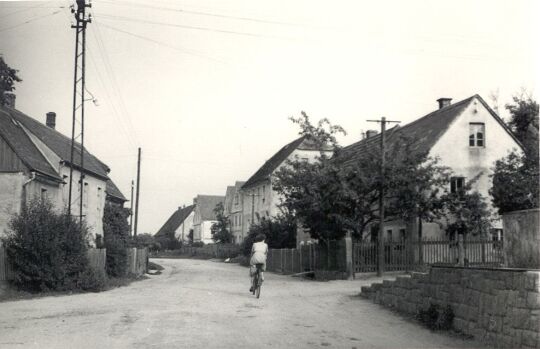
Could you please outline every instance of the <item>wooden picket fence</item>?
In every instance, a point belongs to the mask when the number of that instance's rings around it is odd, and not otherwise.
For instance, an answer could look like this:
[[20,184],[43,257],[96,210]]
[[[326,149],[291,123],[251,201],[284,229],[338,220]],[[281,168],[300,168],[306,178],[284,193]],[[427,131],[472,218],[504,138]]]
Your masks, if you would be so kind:
[[128,251],[128,273],[132,275],[139,276],[143,275],[147,272],[148,268],[148,248],[142,248],[139,249],[135,248],[129,248]]
[[106,249],[95,249],[91,248],[93,249],[88,249],[87,254],[88,259],[91,267],[92,267],[96,270],[101,270],[105,271],[106,265]]
[[8,261],[6,252],[5,248],[0,246],[0,281],[4,281],[11,280],[14,278],[14,274],[10,264]]
[[[424,239],[420,241],[388,241],[384,243],[384,271],[403,271],[421,269],[433,264],[455,265],[459,263],[460,257],[464,262],[464,266],[501,266],[504,262],[504,255],[501,241],[486,240],[465,240],[461,242],[457,240],[442,240]],[[353,244],[353,263],[355,272],[372,272],[377,270],[378,246],[376,242],[363,242]]]

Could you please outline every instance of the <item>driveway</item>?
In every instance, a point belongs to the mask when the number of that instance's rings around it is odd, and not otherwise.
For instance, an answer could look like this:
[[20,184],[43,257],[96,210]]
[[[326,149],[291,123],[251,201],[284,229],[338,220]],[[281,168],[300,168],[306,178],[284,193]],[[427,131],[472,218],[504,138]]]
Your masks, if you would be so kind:
[[317,282],[267,273],[260,300],[256,299],[248,292],[249,286],[248,269],[237,265],[210,261],[183,259],[159,259],[154,261],[165,267],[162,274],[107,292],[71,295],[0,303],[0,348],[257,348],[261,347],[284,348],[465,348],[478,347],[477,343],[444,333],[432,332],[409,320],[357,296],[361,286],[374,280]]

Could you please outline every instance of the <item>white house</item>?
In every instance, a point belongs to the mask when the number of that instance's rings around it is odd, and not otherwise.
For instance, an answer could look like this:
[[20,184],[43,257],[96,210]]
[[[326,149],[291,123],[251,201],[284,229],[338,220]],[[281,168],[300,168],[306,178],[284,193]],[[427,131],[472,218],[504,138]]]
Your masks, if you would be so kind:
[[[402,127],[397,127],[388,131],[388,146],[402,134],[415,140],[415,151],[425,151],[433,158],[438,157],[441,165],[447,166],[455,173],[447,190],[456,191],[468,181],[478,176],[472,187],[486,198],[488,204],[491,208],[491,198],[489,193],[492,183],[490,177],[495,161],[504,157],[512,150],[522,150],[522,146],[500,118],[478,94],[451,105],[451,98],[440,98],[438,109]],[[380,139],[380,135],[376,134],[344,148],[343,152],[350,155],[350,161],[357,161],[361,154],[367,147],[378,146]],[[386,239],[398,239],[405,234],[406,227],[403,222],[397,221],[385,224]],[[445,233],[437,223],[429,223],[423,222],[423,236],[430,238],[440,237]],[[500,219],[494,222],[492,226],[494,234],[500,232],[502,225]]]
[[243,240],[243,212],[243,197],[241,191],[241,187],[246,183],[242,181],[236,181],[235,186],[228,186],[225,198],[225,215],[229,221],[229,228],[233,236],[233,242],[237,244],[241,243]]
[[[0,235],[6,230],[8,222],[13,213],[18,213],[24,204],[34,198],[48,198],[57,210],[63,210],[67,208],[68,201],[69,181],[72,181],[72,213],[78,216],[80,207],[80,184],[81,171],[80,144],[76,143],[73,164],[73,175],[70,179],[71,139],[55,130],[56,114],[51,112],[46,114],[46,125],[9,106],[0,106]],[[103,235],[102,219],[105,202],[108,198],[116,204],[123,204],[126,200],[108,176],[110,169],[85,149],[84,154],[84,174],[82,212],[93,238],[97,234]]]
[[175,238],[177,241],[186,242],[189,240],[189,236],[190,232],[193,232],[193,221],[195,214],[195,205],[191,205],[189,206],[179,207],[169,218],[159,230],[155,235],[156,237],[163,236],[171,238]]
[[214,242],[211,235],[211,225],[217,222],[214,210],[218,203],[224,204],[224,196],[198,195],[193,201],[195,207],[193,221],[193,242],[201,241],[206,244]]
[[[267,219],[279,215],[279,207],[280,199],[278,194],[273,190],[272,183],[272,175],[289,160],[297,159],[309,161],[314,161],[320,154],[320,149],[305,136],[302,136],[282,148],[268,160],[255,172],[241,188],[243,205],[242,212],[242,237],[246,236],[250,226],[253,222],[257,223],[263,219]],[[323,150],[329,153],[329,148]]]

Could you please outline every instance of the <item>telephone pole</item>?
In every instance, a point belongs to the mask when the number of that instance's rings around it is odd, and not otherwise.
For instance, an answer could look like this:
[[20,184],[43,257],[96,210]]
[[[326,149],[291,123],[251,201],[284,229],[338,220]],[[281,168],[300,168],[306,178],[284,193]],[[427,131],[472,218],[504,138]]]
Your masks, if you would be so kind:
[[133,232],[133,221],[134,203],[133,201],[134,197],[134,182],[132,179],[131,184],[131,199],[130,201],[131,205],[130,212],[129,231],[129,235],[131,236]]
[[384,206],[384,197],[385,175],[385,137],[386,123],[398,123],[401,121],[394,121],[388,120],[384,117],[382,117],[381,120],[366,120],[369,122],[376,122],[381,124],[381,140],[380,144],[381,150],[380,183],[379,196],[379,212],[380,218],[378,238],[377,240],[378,244],[377,276],[382,276],[384,269],[384,221],[385,217]]
[[[80,177],[79,183],[80,187],[79,206],[79,218],[81,225],[83,216],[84,177],[84,121],[85,85],[86,41],[86,30],[87,24],[91,22],[91,16],[86,14],[86,8],[91,7],[91,4],[87,4],[85,0],[76,0],[77,9],[72,6],[71,10],[76,20],[76,24],[70,27],[76,29],[75,52],[74,77],[73,90],[72,119],[72,128],[70,158],[70,169],[68,199],[68,213],[70,216],[72,212],[73,182],[73,173],[75,158],[75,139],[80,136],[80,159],[79,163]],[[80,134],[76,137],[76,125],[77,121],[80,125]],[[77,116],[79,112],[79,121]]]
[[141,149],[139,146],[138,151],[137,174],[136,195],[136,197],[135,209],[136,209],[135,215],[135,219],[133,236],[137,236],[139,209],[139,203],[140,183],[140,177],[141,157]]

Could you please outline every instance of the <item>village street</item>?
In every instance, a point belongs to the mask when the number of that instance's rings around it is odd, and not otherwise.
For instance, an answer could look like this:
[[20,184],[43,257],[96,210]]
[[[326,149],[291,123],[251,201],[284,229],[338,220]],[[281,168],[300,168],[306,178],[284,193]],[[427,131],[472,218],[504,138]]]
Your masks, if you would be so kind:
[[182,259],[155,260],[166,268],[163,273],[125,287],[106,292],[43,298],[0,303],[0,348],[246,348],[250,347],[299,348],[325,347],[344,348],[463,348],[478,347],[476,343],[445,334],[431,332],[417,324],[368,301],[355,296],[366,280],[321,282],[316,282],[268,273],[260,299],[254,298],[249,292],[247,269],[238,265],[210,261]]

